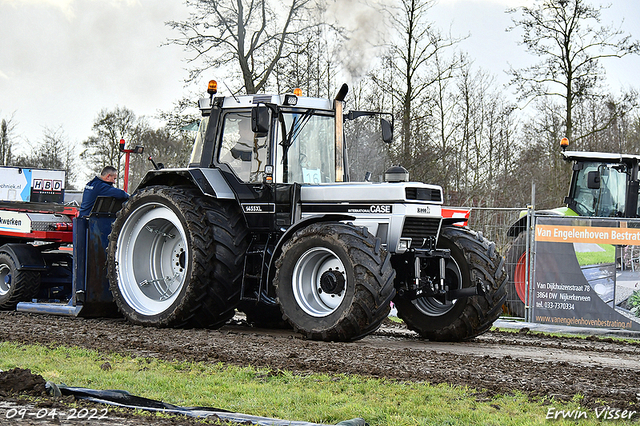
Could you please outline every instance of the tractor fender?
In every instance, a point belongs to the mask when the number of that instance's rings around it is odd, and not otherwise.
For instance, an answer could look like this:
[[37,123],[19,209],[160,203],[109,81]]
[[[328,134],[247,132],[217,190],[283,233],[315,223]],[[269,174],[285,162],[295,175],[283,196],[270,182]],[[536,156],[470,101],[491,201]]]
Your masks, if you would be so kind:
[[236,200],[236,196],[219,169],[211,168],[188,168],[184,169],[168,169],[152,170],[147,173],[137,188],[138,189],[154,185],[166,185],[170,186],[183,185],[195,186],[205,195],[220,199],[231,199]]
[[275,263],[281,254],[282,252],[282,248],[295,232],[313,223],[333,221],[352,221],[356,219],[354,216],[338,214],[328,214],[324,215],[316,215],[308,217],[296,223],[287,229],[277,242],[274,248],[273,254],[270,259],[267,274],[270,283],[275,272]]
[[42,271],[47,270],[47,265],[40,251],[35,247],[33,245],[21,243],[8,243],[0,247],[0,252],[3,252],[10,256],[13,260],[17,270],[23,271]]
[[[522,232],[526,230],[527,220],[526,210],[522,210],[520,214],[520,218],[509,228],[507,232],[507,236],[512,237],[516,237]],[[536,211],[535,214],[539,216],[577,216],[577,214],[570,209],[566,207],[563,207],[550,210],[544,210]]]
[[521,217],[509,228],[507,232],[507,236],[511,237],[515,237],[525,230],[526,228],[527,218],[526,213],[526,211],[524,216],[521,211]]

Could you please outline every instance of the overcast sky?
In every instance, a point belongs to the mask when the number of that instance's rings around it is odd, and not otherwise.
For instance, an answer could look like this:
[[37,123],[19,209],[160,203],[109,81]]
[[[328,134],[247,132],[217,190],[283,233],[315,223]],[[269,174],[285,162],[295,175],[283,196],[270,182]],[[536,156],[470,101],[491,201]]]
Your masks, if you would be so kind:
[[[78,145],[91,134],[91,127],[99,111],[104,108],[127,107],[140,116],[153,116],[159,110],[168,110],[185,92],[183,81],[186,75],[186,54],[179,46],[165,45],[167,38],[178,35],[165,26],[165,21],[186,19],[188,11],[182,0],[0,0],[0,119],[13,116],[17,126],[14,132],[21,142],[30,141],[33,145],[41,138],[44,128],[56,129],[61,127],[71,143]],[[511,22],[511,16],[504,11],[508,7],[533,2],[526,0],[439,0],[430,12],[431,19],[445,32],[450,28],[454,36],[470,35],[460,46],[478,67],[495,74],[499,82],[507,82],[504,72],[511,64],[518,68],[531,60],[517,44],[519,32],[504,32]],[[603,23],[622,23],[622,29],[640,39],[640,2],[636,0],[616,0],[604,16]],[[639,58],[626,58],[605,63],[612,86],[636,86]],[[206,78],[221,78],[213,73]]]

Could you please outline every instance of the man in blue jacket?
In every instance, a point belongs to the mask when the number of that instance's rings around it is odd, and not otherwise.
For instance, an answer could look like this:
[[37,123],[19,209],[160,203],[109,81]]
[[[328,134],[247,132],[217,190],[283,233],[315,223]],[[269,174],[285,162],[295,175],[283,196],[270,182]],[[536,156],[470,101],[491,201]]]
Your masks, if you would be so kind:
[[94,179],[87,183],[84,189],[82,201],[79,212],[79,217],[88,216],[92,209],[98,196],[102,196],[113,197],[119,199],[128,199],[129,195],[124,191],[113,186],[117,176],[117,170],[111,166],[106,166],[102,171],[100,175],[95,177]]

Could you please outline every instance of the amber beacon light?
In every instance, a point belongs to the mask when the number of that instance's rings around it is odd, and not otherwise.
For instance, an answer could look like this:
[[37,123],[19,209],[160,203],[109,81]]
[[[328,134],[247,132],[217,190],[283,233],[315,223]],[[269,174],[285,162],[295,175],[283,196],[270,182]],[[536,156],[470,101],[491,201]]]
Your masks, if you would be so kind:
[[207,94],[208,93],[211,95],[215,95],[217,92],[217,82],[214,80],[210,80],[208,84]]

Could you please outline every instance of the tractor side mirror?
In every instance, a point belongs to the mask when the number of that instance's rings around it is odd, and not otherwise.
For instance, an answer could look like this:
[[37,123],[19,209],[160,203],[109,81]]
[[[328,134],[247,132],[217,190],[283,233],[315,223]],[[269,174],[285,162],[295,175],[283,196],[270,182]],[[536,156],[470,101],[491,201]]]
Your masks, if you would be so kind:
[[393,130],[391,124],[386,119],[382,118],[380,120],[381,124],[382,134],[382,138],[385,143],[391,143],[393,138]]
[[597,171],[589,171],[587,175],[587,185],[588,189],[600,189],[600,173]]
[[258,137],[266,136],[269,130],[270,116],[268,107],[260,107],[253,108],[251,115],[252,131],[257,134]]

